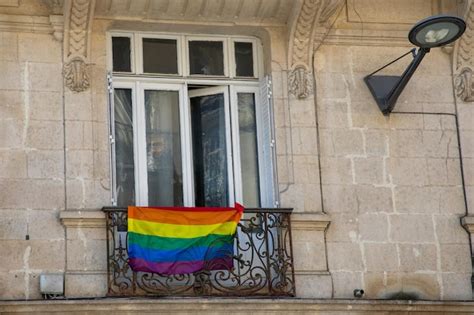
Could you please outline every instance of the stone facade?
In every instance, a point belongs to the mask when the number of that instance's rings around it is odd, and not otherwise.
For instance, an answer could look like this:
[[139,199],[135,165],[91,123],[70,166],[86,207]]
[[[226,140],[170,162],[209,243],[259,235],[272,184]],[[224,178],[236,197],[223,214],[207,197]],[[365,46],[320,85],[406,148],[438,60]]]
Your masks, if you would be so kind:
[[[398,1],[366,0],[230,1],[163,1],[82,0],[14,1],[0,0],[0,249],[0,300],[41,298],[38,276],[45,273],[65,274],[65,296],[73,298],[105,296],[107,291],[105,221],[100,209],[111,202],[107,73],[108,65],[107,32],[117,30],[234,34],[259,37],[263,43],[265,73],[272,76],[277,172],[281,206],[294,208],[292,226],[297,297],[353,299],[353,289],[363,289],[367,299],[471,300],[472,296],[471,234],[474,229],[472,217],[474,197],[474,109],[472,91],[474,13],[471,1]],[[420,19],[438,13],[464,14],[468,25],[467,34],[452,47],[434,49],[427,56],[401,96],[391,116],[382,116],[363,80],[364,76],[410,49],[406,36],[412,24]],[[402,62],[387,69],[392,74],[400,74],[407,65]]]

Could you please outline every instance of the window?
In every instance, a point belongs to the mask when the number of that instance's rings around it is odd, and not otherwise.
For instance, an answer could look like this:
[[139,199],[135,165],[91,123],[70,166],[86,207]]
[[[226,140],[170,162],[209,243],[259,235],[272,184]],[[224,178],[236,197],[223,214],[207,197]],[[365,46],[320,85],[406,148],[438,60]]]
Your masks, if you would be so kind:
[[131,204],[157,206],[232,206],[236,200],[248,207],[274,207],[273,157],[269,155],[271,143],[271,110],[266,93],[261,93],[262,84],[266,87],[259,75],[258,41],[253,38],[213,37],[162,34],[114,33],[109,35],[110,51],[109,66],[112,71],[111,122],[113,181],[113,200],[116,205],[126,206]]

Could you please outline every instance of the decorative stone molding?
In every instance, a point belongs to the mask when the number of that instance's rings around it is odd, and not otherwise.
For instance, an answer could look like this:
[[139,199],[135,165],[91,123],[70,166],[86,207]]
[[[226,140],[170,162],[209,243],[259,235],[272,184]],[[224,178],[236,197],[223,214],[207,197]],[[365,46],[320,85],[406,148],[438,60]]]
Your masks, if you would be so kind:
[[[300,99],[307,98],[312,92],[313,88],[312,63],[311,61],[315,51],[320,45],[330,28],[328,22],[333,15],[342,7],[344,1],[340,0],[304,0],[301,5],[297,14],[295,15],[291,29],[289,44],[289,89],[290,93]],[[322,35],[316,36],[315,31],[318,27],[323,29]]]
[[330,218],[328,215],[324,214],[297,213],[296,213],[291,214],[292,230],[302,230],[317,231],[324,232],[327,228],[330,222]]
[[467,26],[464,34],[456,44],[455,49],[453,67],[454,79],[456,96],[465,102],[474,102],[474,81],[473,77],[474,61],[474,57],[473,53],[474,49],[474,5],[472,0],[466,1],[465,12],[465,19]]
[[466,216],[462,218],[461,222],[462,226],[470,233],[473,234],[474,232],[474,216]]
[[106,224],[105,215],[102,211],[98,210],[67,210],[60,212],[60,218],[61,222],[65,227],[70,228],[70,227],[75,228],[104,228],[105,230]]
[[50,34],[53,32],[53,28],[48,18],[43,16],[18,15],[4,14],[0,14],[0,32],[22,32],[41,33]]
[[64,74],[66,86],[73,91],[77,92],[81,92],[89,88],[90,84],[90,70],[88,64],[90,53],[90,36],[93,16],[95,5],[95,0],[67,0],[64,4],[64,14],[65,18],[64,29]]

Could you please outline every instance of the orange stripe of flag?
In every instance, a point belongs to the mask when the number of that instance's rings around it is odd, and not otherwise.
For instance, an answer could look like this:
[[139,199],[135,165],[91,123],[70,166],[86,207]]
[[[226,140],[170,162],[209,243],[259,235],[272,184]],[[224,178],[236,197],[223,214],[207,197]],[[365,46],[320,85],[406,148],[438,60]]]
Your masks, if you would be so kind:
[[240,215],[234,211],[209,212],[205,211],[193,212],[179,211],[167,210],[162,212],[160,208],[138,207],[129,207],[128,212],[128,217],[132,219],[171,224],[190,225],[207,225],[233,221],[239,223]]

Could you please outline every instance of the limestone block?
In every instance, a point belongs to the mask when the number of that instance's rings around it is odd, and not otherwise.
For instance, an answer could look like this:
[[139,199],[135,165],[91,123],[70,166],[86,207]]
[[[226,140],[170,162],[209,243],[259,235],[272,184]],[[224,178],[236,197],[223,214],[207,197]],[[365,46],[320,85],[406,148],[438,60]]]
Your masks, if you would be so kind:
[[0,61],[14,61],[18,60],[18,37],[17,33],[13,32],[0,32]]
[[109,140],[109,128],[108,123],[94,122],[92,123],[93,133],[93,141],[94,149],[97,150],[107,151],[108,150],[110,145]]
[[364,148],[363,135],[360,130],[356,130],[334,129],[332,133],[334,148],[336,156],[360,155],[364,154]]
[[328,242],[353,242],[357,241],[358,237],[358,224],[357,219],[352,214],[338,213],[331,213],[331,223],[326,233],[326,237]]
[[391,226],[391,233],[390,235],[391,239],[397,242],[434,242],[434,229],[432,219],[430,215],[401,214],[390,214],[389,218]]
[[377,130],[375,131],[367,130],[364,131],[365,143],[365,153],[369,156],[388,156],[389,141],[388,132],[384,130]]
[[384,160],[380,158],[355,158],[354,160],[355,182],[359,184],[371,184],[378,185],[385,183],[384,174]]
[[350,299],[354,298],[354,289],[363,289],[365,290],[363,285],[362,278],[362,272],[339,271],[335,272],[330,272],[333,280],[334,290],[334,298],[345,298]]
[[442,273],[443,295],[442,299],[449,300],[472,300],[473,296],[472,291],[471,279],[472,273]]
[[288,173],[292,172],[292,163],[291,166],[286,155],[277,155],[276,159],[278,179],[279,184],[283,184],[291,182],[289,178],[290,174]]
[[351,164],[351,160],[346,158],[337,158],[321,157],[321,179],[323,184],[353,184],[353,177]]
[[28,212],[28,220],[30,223],[28,227],[28,232],[31,240],[64,240],[65,236],[65,232],[64,227],[60,224],[59,217],[59,211],[49,210],[33,210]]
[[19,120],[3,120],[0,124],[0,149],[9,149],[22,148],[23,144],[23,138],[22,133],[23,135],[24,122]]
[[294,174],[295,182],[299,183],[310,184],[319,184],[319,166],[317,156],[307,156],[293,155],[294,170]]
[[355,243],[335,242],[327,242],[328,254],[328,263],[330,272],[335,271],[362,271],[364,267],[363,268],[363,264],[361,252],[359,244]]
[[[78,240],[67,240],[67,271],[74,271],[82,270],[89,271],[105,271],[107,268],[107,255],[106,240],[98,240],[88,239],[87,235],[83,233]],[[80,236],[80,230],[76,231]]]
[[46,150],[42,150],[38,151],[28,151],[28,177],[33,178],[47,178],[64,179],[64,152],[61,150],[48,151]]
[[442,214],[442,215],[435,215],[435,223],[437,238],[440,244],[468,244],[469,240],[469,235],[463,227],[461,226],[459,218],[457,216],[449,215]]
[[[272,74],[272,85],[273,95],[274,99],[284,99],[288,98],[288,87],[287,89],[288,83],[287,72],[282,70],[282,71],[276,70],[278,71],[272,71],[271,76]],[[272,69],[276,69],[277,68],[276,64]]]
[[317,104],[318,106],[318,123],[321,128],[326,128],[331,129],[342,128],[344,129],[349,128],[350,118],[348,111],[348,105],[346,102],[342,102],[330,100],[318,100]]
[[0,77],[0,85],[2,89],[9,90],[22,90],[24,81],[23,74],[23,65],[17,62],[7,61],[0,61],[0,67],[2,74]]
[[275,98],[273,101],[274,117],[275,127],[278,128],[285,127],[289,127],[290,125],[290,116],[288,106],[288,101],[287,99],[283,99]]
[[460,134],[460,142],[462,145],[462,152],[463,158],[474,158],[474,131],[469,131],[463,130]]
[[398,212],[407,213],[439,213],[440,198],[438,189],[434,187],[424,186],[419,187],[409,186],[400,186],[395,188],[395,197],[397,209]]
[[24,240],[1,240],[0,242],[2,250],[2,255],[0,255],[0,271],[6,272],[11,271],[23,269],[24,265],[23,258],[24,257],[28,242]]
[[[389,232],[387,215],[379,213],[369,214],[363,214],[359,215],[358,220],[359,225],[360,241],[388,242],[388,232]],[[384,244],[388,247],[390,245]]]
[[[388,122],[389,118],[388,118],[381,113],[378,107],[375,102],[370,101],[370,95],[365,95],[361,97],[361,99],[356,101],[352,101],[349,105],[351,109],[351,115],[350,115],[353,127],[361,128],[376,129],[387,129],[389,126]],[[369,94],[367,87],[359,86],[359,88],[365,88]]]
[[30,101],[29,106],[29,111],[30,119],[35,120],[56,120],[63,121],[63,114],[62,97],[60,92],[35,92],[31,91],[33,92],[29,92]]
[[45,180],[41,179],[31,180],[5,180],[0,181],[0,199],[1,201],[0,208],[13,209],[23,209],[27,208],[42,209],[60,209],[64,208],[64,185],[62,181],[56,180]]
[[62,91],[63,86],[62,65],[61,63],[28,63],[29,81],[29,86],[31,90],[36,91]]
[[454,158],[459,157],[459,152],[456,132],[451,130],[444,130],[440,131],[423,131],[423,141],[425,153],[426,157],[443,158],[449,157]]
[[94,165],[93,163],[94,177],[96,178],[105,179],[109,179],[110,173],[110,155],[108,151],[94,151]]
[[398,114],[394,113],[396,114],[391,114],[388,118],[389,125],[392,129],[401,130],[418,130],[423,128],[424,123],[423,118],[425,116],[416,114],[412,115],[402,114]]
[[99,91],[96,93],[92,93],[92,114],[93,120],[105,123],[108,123],[109,119],[108,114],[108,93],[107,91],[104,87],[103,89]]
[[461,186],[453,186],[449,187],[441,187],[439,190],[439,194],[440,206],[439,204],[440,213],[448,214],[452,214],[460,216],[465,214],[466,209],[464,201],[464,194],[463,190]]
[[64,240],[34,240],[30,241],[31,247],[31,252],[29,256],[29,267],[36,270],[41,270],[44,272],[64,271],[65,265],[65,244]]
[[317,74],[316,79],[316,85],[318,93],[318,97],[323,99],[340,100],[345,99],[348,95],[348,83],[346,78],[344,74],[336,73],[324,73],[322,72]]
[[351,68],[352,65],[349,59],[346,57],[350,55],[350,51],[352,47],[344,46],[329,45],[323,44],[318,49],[315,53],[314,60],[314,68],[318,76],[320,72],[345,73],[350,73],[352,69]]
[[471,271],[471,263],[470,250],[468,244],[444,244],[440,246],[441,266],[441,270],[445,272],[467,273]]
[[85,91],[80,93],[76,93],[69,90],[64,92],[65,102],[65,119],[74,121],[79,120],[92,121],[93,118],[92,113],[92,95],[90,91]]
[[459,159],[441,159],[431,158],[427,160],[427,177],[429,185],[436,185],[440,186],[449,185],[456,185],[461,184],[461,179],[460,166]]
[[66,272],[65,277],[65,297],[72,298],[76,297],[80,298],[95,297],[104,297],[107,292],[107,276],[106,272]]
[[310,99],[305,99],[301,100],[297,99],[291,101],[291,106],[289,106],[292,127],[316,127],[316,119],[314,99],[308,98]]
[[84,184],[84,180],[80,179],[66,179],[66,191],[67,209],[81,209],[85,208],[85,197]]
[[392,191],[390,188],[380,187],[375,187],[371,185],[357,185],[355,189],[356,189],[357,201],[358,209],[362,212],[367,212],[371,213],[376,212],[393,212],[393,204]]
[[412,157],[424,157],[425,155],[424,147],[423,142],[423,135],[422,130],[390,130],[389,139],[390,152],[390,157],[401,157],[405,158]]
[[390,158],[388,162],[388,172],[394,184],[399,185],[422,186],[428,184],[427,171],[426,159],[422,158]]
[[[356,197],[355,186],[351,185],[326,185],[326,184],[322,186],[323,193],[322,193],[325,209],[329,213],[336,213],[343,212],[354,213],[358,210],[357,195]],[[324,183],[324,176],[323,181]]]
[[282,205],[294,208],[296,212],[316,212],[321,210],[321,205],[319,185],[317,184],[290,184],[284,194],[280,194]]
[[392,244],[382,243],[364,243],[364,248],[365,264],[367,271],[372,272],[384,272],[397,271],[399,270],[397,249],[396,250],[396,245]]
[[462,162],[463,162],[464,179],[466,184],[474,185],[474,158],[463,158]]
[[61,121],[30,121],[29,123],[27,135],[27,144],[29,148],[39,149],[54,150],[60,150],[64,148],[63,133],[63,125]]
[[332,292],[332,286],[331,275],[328,273],[301,273],[295,272],[296,294],[297,298],[311,298],[324,299],[331,298]]
[[37,62],[60,63],[62,62],[62,46],[60,42],[56,40],[49,34],[18,33],[18,53],[20,61]]
[[335,157],[335,143],[334,145],[332,130],[328,129],[321,129],[319,130],[319,134],[320,148],[321,156],[330,157]]
[[[2,209],[0,212],[0,240],[25,240],[25,236],[27,233],[27,218],[26,211],[18,210],[14,210]],[[8,258],[8,255],[4,254],[4,258]]]
[[0,151],[0,178],[25,178],[27,175],[27,161],[25,152],[19,151],[7,150],[9,151]]
[[441,75],[424,75],[421,73],[416,72],[400,96],[399,102],[409,101],[407,102],[423,102],[427,103],[431,102],[438,103],[449,103],[454,104],[452,85],[452,77],[445,73]]
[[21,91],[9,90],[0,90],[0,116],[2,120],[21,120],[24,118],[23,95]]
[[399,244],[400,268],[401,271],[413,273],[414,272],[420,272],[437,271],[437,250],[436,245],[430,244]]
[[21,299],[39,299],[41,298],[39,290],[39,276],[37,273],[29,272],[29,273],[21,271],[12,271],[10,272],[0,272],[0,299],[4,300]]
[[287,143],[291,142],[291,136],[290,129],[285,127],[286,128],[280,127],[282,128],[275,128],[276,147],[276,151],[277,155],[286,155],[290,152],[288,152],[289,149]]
[[440,290],[438,280],[436,274],[417,274],[411,273],[407,274],[385,273],[365,273],[366,289],[366,298],[376,298],[393,299],[410,297],[413,299],[439,299],[440,295]]
[[460,103],[462,104],[458,104],[458,118],[460,129],[464,131],[465,130],[474,131],[473,120],[474,122],[474,111],[470,105],[471,104],[464,104]]
[[69,149],[77,149],[82,150],[93,149],[93,123],[85,121],[65,121],[66,135],[66,147]]
[[68,150],[66,153],[66,177],[71,178],[79,177],[87,179],[93,178],[94,174],[94,151],[90,150]]
[[316,128],[302,127],[293,127],[291,130],[291,136],[293,148],[293,153],[299,155],[297,154],[304,155],[317,155],[317,132]]

